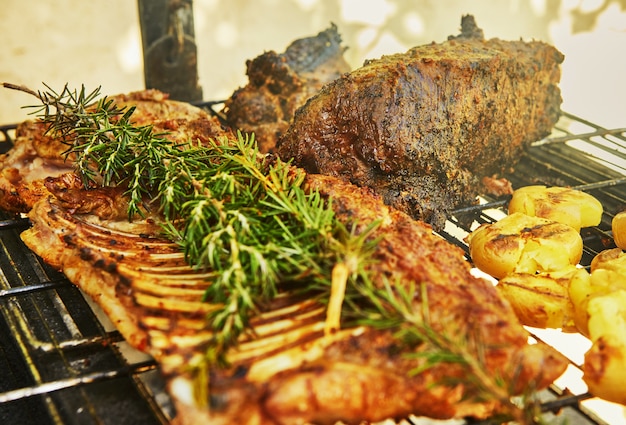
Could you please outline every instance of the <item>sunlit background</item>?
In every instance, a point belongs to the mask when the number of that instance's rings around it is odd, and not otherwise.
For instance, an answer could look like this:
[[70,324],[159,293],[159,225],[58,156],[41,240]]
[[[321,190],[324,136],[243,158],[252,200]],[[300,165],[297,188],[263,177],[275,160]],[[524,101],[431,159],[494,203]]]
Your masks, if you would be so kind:
[[[336,23],[348,49],[345,58],[355,68],[366,59],[378,57],[383,54],[403,51],[415,45],[443,40],[459,31],[461,14],[473,13],[488,38],[542,40],[553,44],[566,55],[561,85],[564,99],[563,109],[609,128],[626,127],[626,0],[264,0],[193,0],[200,79],[205,99],[215,100],[225,98],[245,82],[245,61],[267,50],[283,51],[292,40],[317,34],[332,22]],[[59,90],[66,83],[77,87],[84,83],[88,89],[102,86],[103,92],[111,94],[143,88],[141,43],[136,2],[131,0],[39,0],[35,2],[19,0],[0,0],[0,39],[1,43],[0,80],[41,88],[43,81]],[[0,92],[0,125],[23,119],[27,114],[19,107],[30,101],[25,95],[4,90]]]
[[[348,49],[344,55],[352,67],[358,67],[364,60],[406,50],[415,45],[445,40],[448,35],[459,33],[461,15],[472,13],[488,38],[543,40],[556,46],[565,56],[562,72],[563,109],[607,128],[626,128],[626,0],[275,0],[194,0],[194,14],[200,83],[206,100],[224,99],[246,82],[244,62],[268,50],[283,51],[293,39],[315,35],[335,22]],[[43,82],[58,90],[68,83],[72,88],[84,84],[88,90],[101,86],[104,93],[112,95],[144,88],[141,43],[137,4],[134,0],[40,0],[36,1],[0,0],[0,81],[26,85],[35,89],[43,89]],[[32,99],[21,93],[0,89],[0,124],[15,123],[28,117],[20,106],[32,103]],[[625,424],[623,406],[600,405],[602,411],[614,410],[615,423]],[[582,342],[574,337],[562,340],[566,346],[579,346]]]

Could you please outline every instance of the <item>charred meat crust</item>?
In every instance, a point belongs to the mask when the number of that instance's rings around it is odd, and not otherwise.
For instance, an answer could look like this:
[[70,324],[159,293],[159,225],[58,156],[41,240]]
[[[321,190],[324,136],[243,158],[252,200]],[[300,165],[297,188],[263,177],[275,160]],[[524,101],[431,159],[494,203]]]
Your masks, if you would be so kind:
[[[53,198],[38,202],[29,215],[34,226],[21,235],[27,245],[96,300],[131,344],[155,356],[167,378],[180,413],[178,423],[206,418],[215,423],[281,424],[307,422],[329,424],[342,420],[348,424],[402,417],[410,413],[441,418],[468,416],[483,417],[498,412],[499,404],[476,399],[477,389],[465,377],[460,365],[438,364],[411,378],[408,372],[420,363],[405,356],[407,347],[401,347],[389,331],[361,328],[346,328],[328,337],[323,334],[324,307],[313,300],[282,298],[264,308],[274,316],[270,319],[263,314],[252,321],[256,338],[244,336],[239,346],[228,353],[231,367],[210,369],[212,410],[207,410],[184,398],[175,383],[193,381],[188,367],[202,357],[212,335],[205,316],[211,305],[201,300],[209,277],[190,268],[174,244],[155,237],[159,228],[154,222],[136,223],[102,219],[92,215],[72,213]],[[373,280],[391,279],[401,286],[415,281],[426,285],[431,322],[439,333],[482,344],[486,368],[521,391],[528,386],[541,389],[561,374],[568,362],[554,350],[543,345],[527,345],[527,334],[508,305],[498,295],[491,283],[473,276],[461,250],[432,233],[431,227],[385,205],[373,192],[330,176],[308,175],[306,183],[310,190],[319,190],[323,196],[332,196],[334,209],[340,221],[365,226],[373,220],[382,220],[376,237],[382,237],[371,270]],[[420,295],[415,295],[416,311],[421,308]],[[419,352],[427,347],[417,345],[409,351]],[[452,379],[455,385],[435,385]]]
[[291,122],[296,109],[305,103],[307,99],[317,93],[323,85],[337,78],[350,69],[343,57],[345,47],[341,46],[341,38],[336,28],[334,24],[315,36],[296,40],[289,45],[284,53],[269,51],[247,62],[247,74],[249,81],[246,86],[238,88],[225,103],[224,112],[228,124],[234,129],[254,134],[261,152],[272,152],[280,135],[284,133]]
[[443,225],[446,216],[455,206],[472,203],[481,190],[481,177],[501,174],[513,167],[529,144],[549,134],[560,114],[561,95],[558,86],[563,55],[553,47],[542,42],[506,41],[462,37],[440,43],[415,47],[403,54],[396,54],[365,62],[364,66],[328,84],[296,111],[293,123],[278,142],[276,152],[284,160],[291,159],[309,172],[327,174],[343,178],[357,185],[371,188],[390,205],[439,227]]

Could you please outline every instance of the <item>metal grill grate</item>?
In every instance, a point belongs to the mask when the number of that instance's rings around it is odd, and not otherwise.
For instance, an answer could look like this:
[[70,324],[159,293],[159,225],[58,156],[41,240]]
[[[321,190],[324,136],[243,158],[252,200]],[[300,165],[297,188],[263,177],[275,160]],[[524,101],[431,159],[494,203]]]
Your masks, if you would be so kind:
[[[156,364],[152,359],[131,349],[99,310],[84,298],[81,292],[60,273],[47,266],[22,243],[18,234],[28,226],[28,219],[0,215],[0,424],[110,424],[167,424],[172,413]],[[13,126],[0,127],[0,146],[4,152],[10,147],[14,137]]]
[[[0,216],[0,423],[31,424],[166,424],[174,414],[154,361],[130,348],[102,313],[57,271],[51,269],[22,244],[18,234],[28,226],[27,218]],[[626,129],[607,130],[569,114],[564,114],[551,137],[534,145],[509,178],[514,187],[532,184],[563,185],[578,187],[596,196],[606,208],[602,222],[597,228],[583,229],[585,248],[582,264],[587,267],[596,253],[611,246],[611,220],[614,214],[626,208]],[[606,415],[606,406],[596,408],[590,395],[572,388],[568,383],[558,382],[541,394],[546,415],[557,412],[571,424],[614,424]],[[507,200],[483,198],[480,205],[458,208],[441,235],[467,250],[462,238],[479,223],[492,222],[502,216]],[[12,146],[15,126],[1,126],[0,131],[0,153]],[[555,333],[536,331],[534,337],[558,347],[552,339]],[[572,359],[571,374],[580,374],[578,354],[567,355]],[[441,423],[420,418],[408,418],[407,423]],[[210,108],[216,103],[205,103]]]
[[[535,143],[522,158],[512,174],[507,176],[514,188],[535,184],[570,186],[590,193],[602,202],[604,209],[602,221],[597,227],[583,229],[584,254],[580,264],[587,266],[599,251],[609,248],[612,243],[611,222],[614,215],[626,208],[626,129],[607,130],[565,112],[556,126],[550,138]],[[462,240],[468,232],[479,224],[492,222],[501,217],[508,199],[497,200],[486,197],[480,204],[457,209],[442,235],[452,242],[462,247],[467,251],[467,246]]]

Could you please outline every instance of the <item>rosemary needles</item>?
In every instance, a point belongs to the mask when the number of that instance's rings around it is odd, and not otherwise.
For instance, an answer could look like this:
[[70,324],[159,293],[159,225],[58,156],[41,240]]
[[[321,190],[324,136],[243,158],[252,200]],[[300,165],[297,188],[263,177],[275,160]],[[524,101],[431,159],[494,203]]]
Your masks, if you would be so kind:
[[[163,215],[165,234],[180,245],[189,263],[193,268],[212,271],[213,279],[205,294],[206,300],[217,306],[209,318],[216,335],[214,348],[216,359],[247,330],[250,316],[278,293],[280,284],[305,280],[309,288],[328,286],[332,280],[332,270],[336,264],[345,265],[342,259],[359,257],[351,238],[356,239],[335,218],[330,201],[304,187],[305,173],[276,158],[260,155],[253,137],[238,134],[234,141],[225,138],[202,145],[192,140],[184,144],[174,144],[162,134],[155,134],[151,125],[139,126],[132,123],[133,108],[120,108],[108,97],[97,100],[100,91],[72,91],[67,86],[59,93],[50,89],[45,93],[23,90],[38,97],[42,104],[32,108],[49,126],[49,131],[59,135],[68,148],[64,154],[72,160],[85,186],[122,186],[129,199],[129,220],[154,209]],[[351,260],[347,278],[353,279],[363,268],[354,265],[359,262]]]

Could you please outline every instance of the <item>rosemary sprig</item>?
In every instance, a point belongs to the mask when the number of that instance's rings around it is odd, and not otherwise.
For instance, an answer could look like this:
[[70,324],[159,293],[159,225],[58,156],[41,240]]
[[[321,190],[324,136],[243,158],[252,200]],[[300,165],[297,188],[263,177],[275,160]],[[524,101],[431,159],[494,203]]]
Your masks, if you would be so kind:
[[[170,212],[168,233],[171,238],[180,242],[191,265],[216,271],[215,278],[205,294],[206,299],[225,306],[212,314],[213,327],[219,331],[216,335],[217,349],[229,346],[239,334],[248,329],[248,318],[259,306],[276,295],[282,282],[302,279],[328,281],[334,258],[329,243],[338,225],[330,205],[316,192],[307,192],[303,186],[305,175],[279,160],[271,163],[265,158],[259,156],[252,137],[244,137],[240,134],[236,141],[215,141],[205,149],[208,155],[219,155],[219,160],[201,162],[206,165],[196,170],[190,170],[191,178],[187,180],[187,188],[193,187],[194,193],[181,204],[166,202],[165,206]],[[176,193],[181,186],[163,182],[160,187],[161,193]],[[176,219],[185,218],[183,226],[173,225],[171,211]]]
[[485,360],[486,347],[478,332],[453,336],[437,330],[432,325],[426,285],[412,282],[401,284],[393,284],[387,280],[383,280],[380,286],[366,278],[357,285],[351,287],[352,293],[346,295],[351,307],[347,309],[350,320],[359,325],[365,325],[380,329],[393,329],[395,338],[406,346],[415,350],[407,350],[405,356],[421,362],[409,373],[415,376],[435,366],[443,364],[455,364],[463,370],[462,378],[452,378],[440,385],[472,384],[474,389],[469,395],[476,401],[497,401],[502,407],[499,416],[500,422],[514,421],[519,424],[547,424],[541,416],[539,401],[533,396],[531,385],[521,397],[514,398],[517,370],[507,371],[508,379],[489,370]]
[[133,108],[119,108],[107,97],[95,102],[99,92],[71,91],[66,86],[59,94],[51,90],[44,93],[28,92],[36,95],[43,105],[35,108],[52,133],[60,134],[69,147],[65,155],[72,156],[76,169],[86,187],[115,185],[125,187],[129,201],[129,219],[152,208],[163,213],[165,234],[180,245],[189,263],[195,268],[212,270],[214,278],[205,295],[206,300],[221,307],[214,310],[210,317],[215,333],[215,350],[219,355],[236,342],[241,333],[247,331],[249,318],[260,306],[277,294],[281,283],[305,279],[312,283],[330,281],[332,268],[339,255],[335,234],[341,230],[330,204],[316,192],[304,189],[304,173],[279,160],[261,156],[252,137],[240,135],[234,140],[215,140],[205,147],[192,141],[182,145],[174,144],[161,134],[154,134],[152,126],[135,126],[132,122]]
[[100,93],[100,87],[88,93],[83,85],[79,91],[69,89],[67,84],[59,94],[46,84],[47,92],[36,92],[25,87],[4,83],[5,87],[23,91],[35,96],[41,101],[41,105],[27,106],[34,110],[31,114],[38,116],[48,127],[48,131],[57,137],[69,147],[64,153],[67,160],[72,154],[76,172],[80,176],[85,187],[96,186],[126,186],[129,199],[129,218],[138,214],[143,215],[146,207],[144,199],[153,197],[154,184],[162,179],[160,162],[169,156],[177,156],[179,149],[161,134],[154,134],[152,126],[135,126],[130,119],[136,108],[121,108],[106,96],[98,100]]

